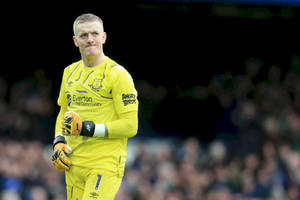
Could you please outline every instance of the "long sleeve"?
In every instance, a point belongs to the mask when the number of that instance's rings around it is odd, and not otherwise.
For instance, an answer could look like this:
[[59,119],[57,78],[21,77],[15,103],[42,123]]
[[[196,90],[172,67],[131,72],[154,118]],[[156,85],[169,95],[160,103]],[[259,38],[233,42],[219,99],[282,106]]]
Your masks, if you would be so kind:
[[62,133],[62,122],[64,114],[67,110],[65,107],[61,107],[56,120],[55,131],[55,137],[58,133]]
[[62,131],[62,122],[64,113],[67,111],[67,98],[66,100],[64,93],[65,95],[65,85],[67,73],[67,68],[65,68],[64,71],[62,80],[60,90],[59,96],[57,102],[60,107],[60,111],[59,112],[56,120],[55,131],[55,136],[59,133],[63,132]]
[[115,109],[119,119],[111,122],[107,123],[108,134],[108,138],[117,138],[132,137],[136,135],[138,127],[138,107],[137,92],[134,86],[133,80],[128,72],[124,68],[120,67],[115,69],[112,73],[112,93],[114,104]]
[[115,121],[110,122],[105,125],[107,125],[108,133],[108,138],[122,138],[126,137],[129,138],[135,136],[137,132],[138,126],[138,113],[135,109],[135,111],[132,111],[120,114],[120,119]]

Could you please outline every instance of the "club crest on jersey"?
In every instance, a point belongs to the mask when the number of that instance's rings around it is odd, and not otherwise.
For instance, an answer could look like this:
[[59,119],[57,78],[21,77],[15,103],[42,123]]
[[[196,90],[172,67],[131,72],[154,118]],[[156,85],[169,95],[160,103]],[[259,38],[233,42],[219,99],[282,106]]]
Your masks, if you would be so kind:
[[95,78],[91,84],[88,84],[88,85],[93,91],[98,92],[101,90],[102,86],[102,80],[98,78]]

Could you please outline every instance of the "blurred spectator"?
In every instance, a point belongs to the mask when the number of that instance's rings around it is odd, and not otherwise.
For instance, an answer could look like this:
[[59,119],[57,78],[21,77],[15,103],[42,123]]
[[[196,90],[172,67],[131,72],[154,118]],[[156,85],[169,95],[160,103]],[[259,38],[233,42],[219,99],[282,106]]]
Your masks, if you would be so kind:
[[28,200],[48,200],[48,196],[47,192],[45,188],[40,186],[35,186],[29,189],[31,190],[28,191],[29,195],[28,196]]

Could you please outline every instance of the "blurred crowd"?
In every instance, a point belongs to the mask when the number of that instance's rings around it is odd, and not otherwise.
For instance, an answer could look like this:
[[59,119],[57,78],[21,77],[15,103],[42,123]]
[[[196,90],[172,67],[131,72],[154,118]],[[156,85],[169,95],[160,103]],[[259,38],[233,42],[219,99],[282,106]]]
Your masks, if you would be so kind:
[[[244,73],[234,74],[230,72],[215,75],[207,86],[195,86],[190,96],[201,101],[213,96],[217,98],[220,106],[224,109],[224,116],[216,127],[215,138],[210,144],[203,144],[196,136],[178,142],[174,141],[169,145],[165,144],[163,148],[158,148],[152,144],[140,144],[137,154],[133,162],[128,163],[123,185],[118,194],[118,200],[153,200],[251,200],[300,200],[300,74],[300,59],[297,55],[291,59],[290,68],[281,68],[275,65],[266,66],[261,60],[253,58],[246,60],[244,64]],[[154,153],[149,149],[149,145],[156,149]]]
[[65,199],[65,191],[61,184],[63,177],[61,172],[57,172],[51,165],[50,156],[52,151],[49,144],[53,137],[55,118],[53,115],[55,109],[51,94],[52,82],[46,78],[43,70],[36,70],[33,77],[17,81],[11,85],[2,77],[0,77],[0,161],[0,200],[46,200],[53,199],[60,200]]
[[0,199],[3,200],[66,200],[65,192],[64,177],[63,171],[62,173],[54,169],[50,160],[52,149],[51,145],[43,145],[39,140],[25,141],[21,141],[6,139],[1,139],[0,142],[1,147],[0,152]]
[[35,71],[33,78],[32,77],[10,84],[2,77],[0,77],[0,128],[1,138],[6,138],[18,140],[32,140],[30,139],[38,140],[45,144],[49,143],[49,142],[53,136],[54,130],[53,124],[55,123],[55,117],[52,116],[56,109],[51,92],[52,88],[52,81],[46,78],[45,73],[42,69]]
[[[215,75],[207,86],[196,86],[189,90],[190,98],[197,98],[199,102],[204,101],[210,96],[215,97],[224,111],[224,116],[216,127],[215,139],[205,144],[198,137],[163,139],[140,137],[130,140],[128,146],[128,160],[123,182],[115,200],[294,200],[300,199],[300,58],[294,55],[291,59],[290,69],[273,65],[267,66],[260,60],[252,58],[245,61],[244,73],[235,74],[231,72]],[[63,173],[53,169],[50,162],[52,136],[55,120],[53,112],[55,108],[51,95],[51,82],[47,79],[42,71],[37,71],[34,78],[18,82],[9,88],[4,79],[0,77],[0,147],[0,200],[58,200],[65,199],[65,186]],[[145,81],[141,81],[136,84],[141,98],[158,103],[167,96],[167,89],[162,87],[155,88]]]
[[263,144],[261,152],[251,152],[242,158],[242,157],[235,156],[233,152],[229,152],[225,144],[221,141],[216,140],[211,143],[205,148],[200,144],[198,139],[194,138],[189,138],[183,141],[171,143],[158,148],[154,152],[148,148],[150,144],[142,143],[138,145],[138,153],[132,163],[128,164],[123,184],[116,199],[121,200],[198,200],[299,200],[300,178],[300,156],[299,152],[292,150],[289,145],[283,144],[277,147],[272,141],[267,141]]

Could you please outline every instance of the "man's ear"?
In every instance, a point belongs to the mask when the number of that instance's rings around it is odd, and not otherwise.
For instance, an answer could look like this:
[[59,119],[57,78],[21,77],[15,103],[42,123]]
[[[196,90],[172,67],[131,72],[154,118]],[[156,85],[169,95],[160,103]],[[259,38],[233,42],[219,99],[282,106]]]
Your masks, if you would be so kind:
[[77,40],[76,36],[74,34],[73,39],[74,43],[77,48],[79,46]]
[[106,32],[103,32],[102,39],[102,43],[103,45],[106,41],[107,36]]

